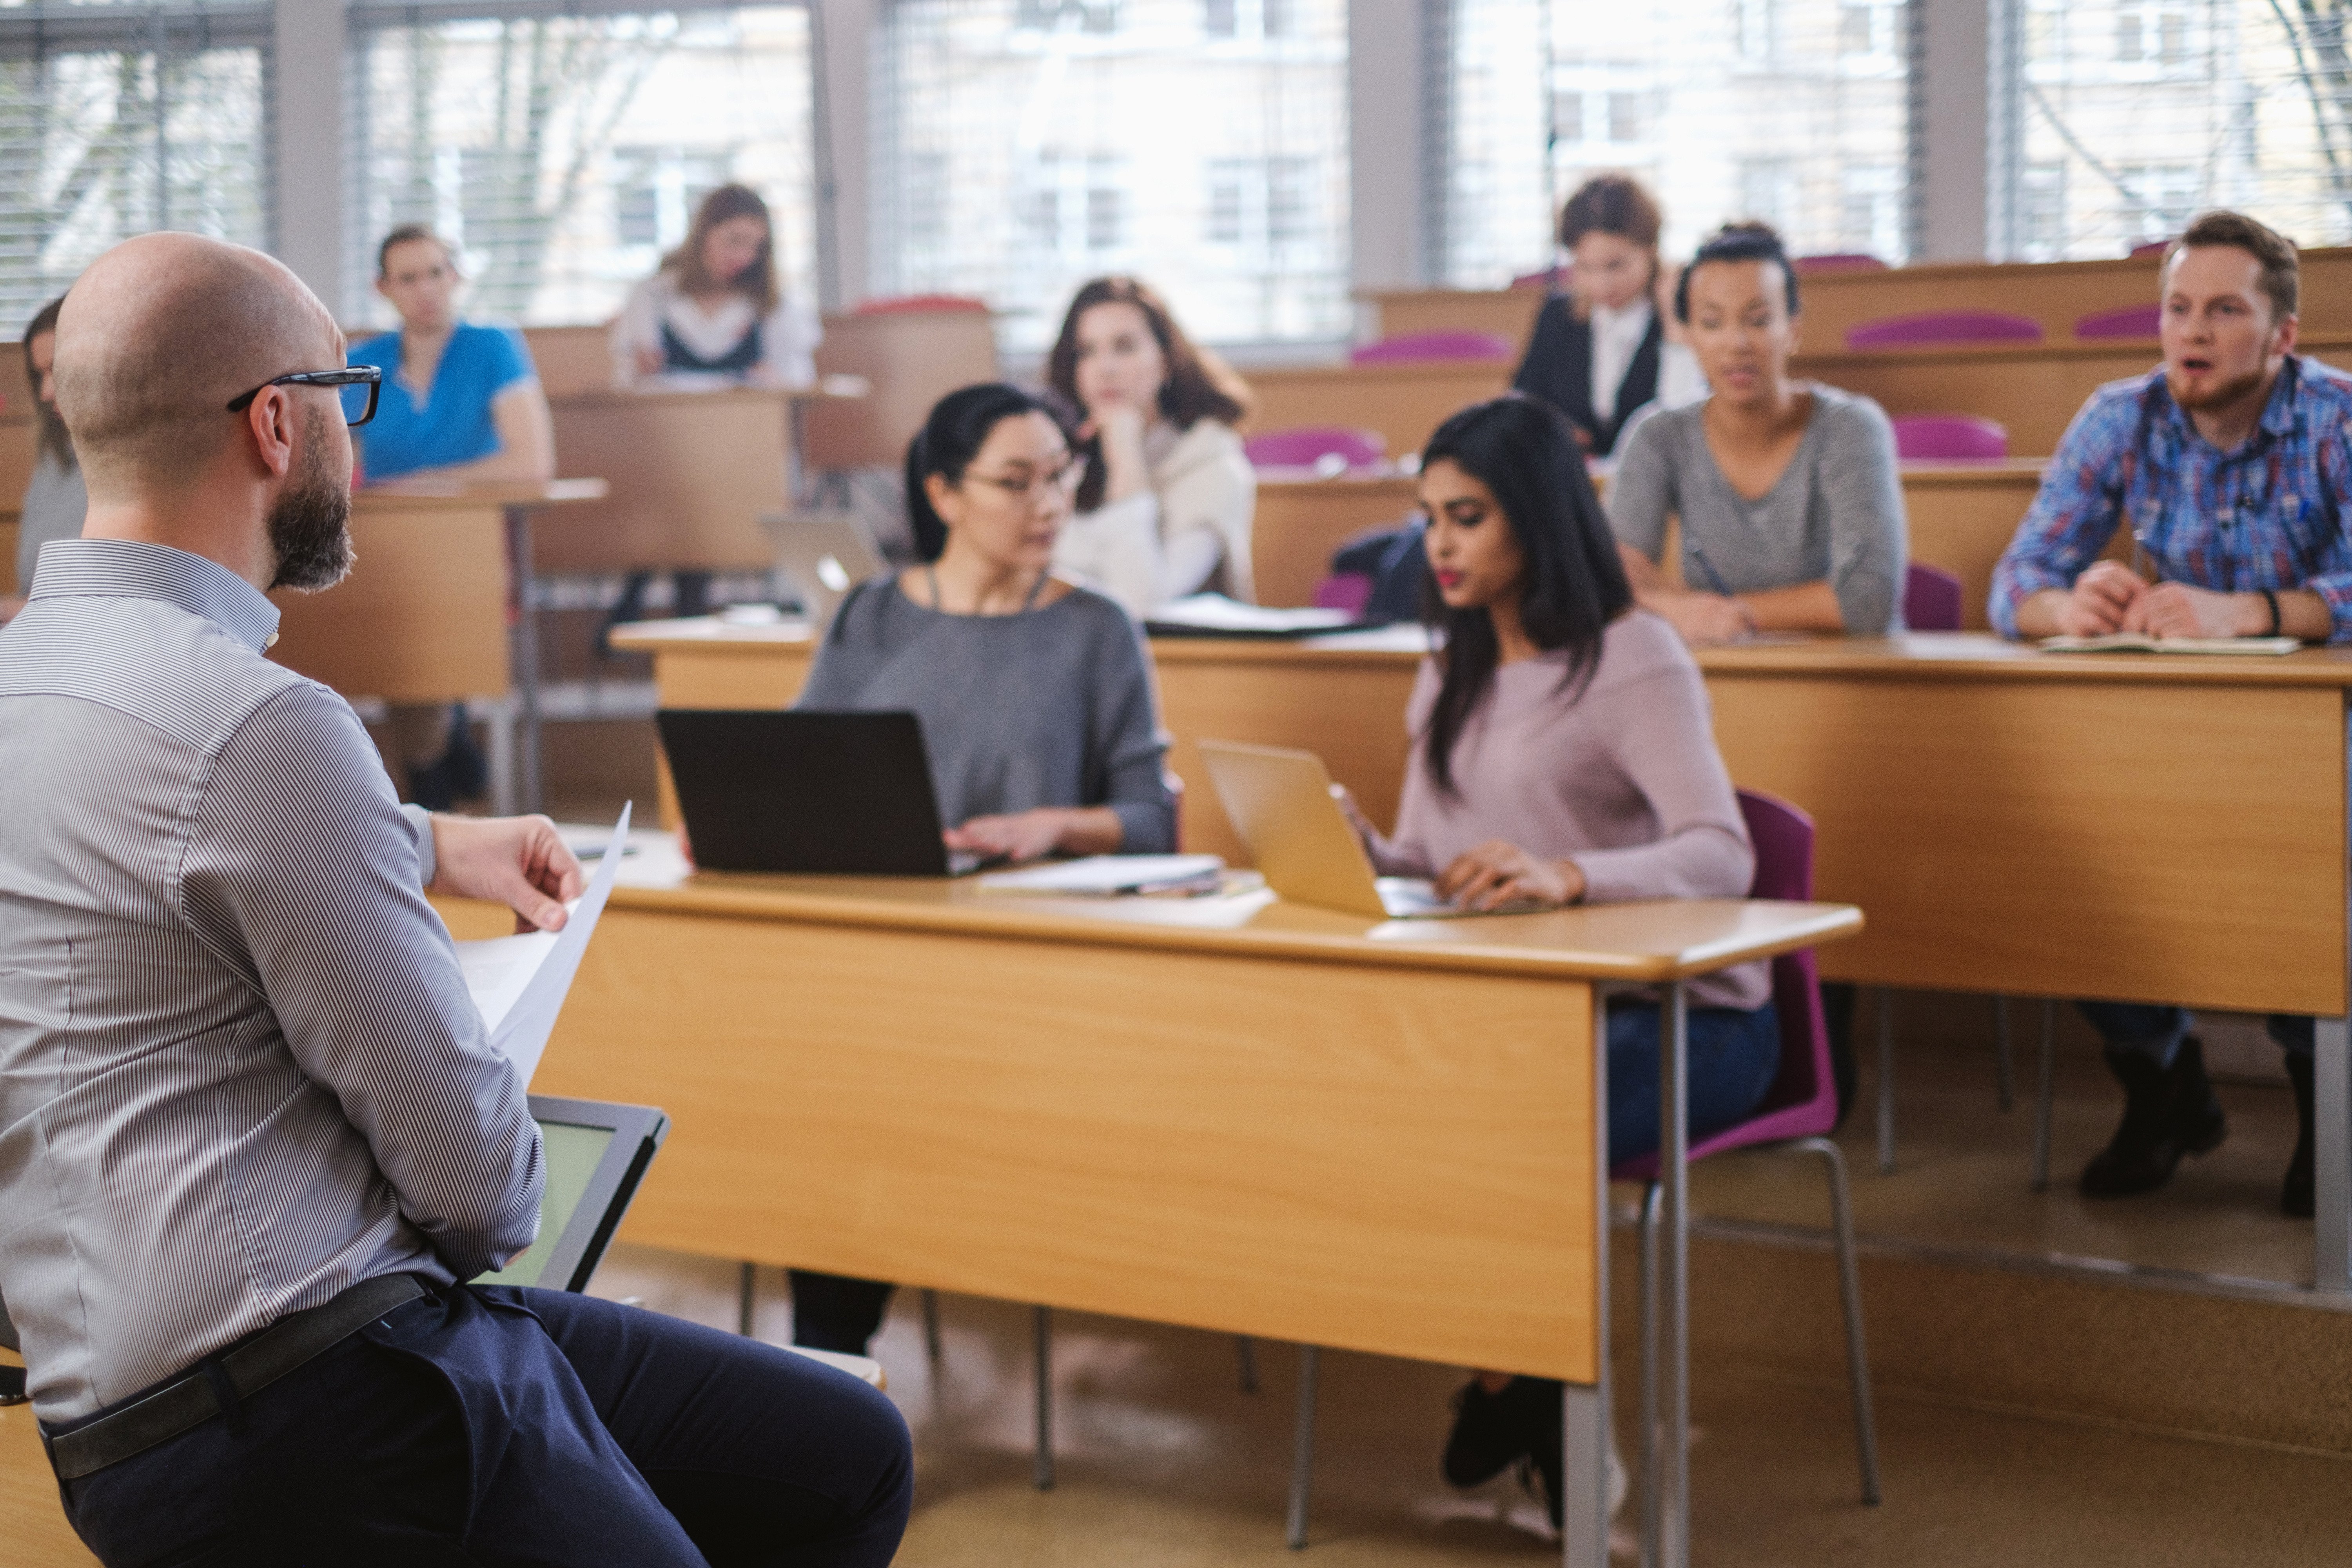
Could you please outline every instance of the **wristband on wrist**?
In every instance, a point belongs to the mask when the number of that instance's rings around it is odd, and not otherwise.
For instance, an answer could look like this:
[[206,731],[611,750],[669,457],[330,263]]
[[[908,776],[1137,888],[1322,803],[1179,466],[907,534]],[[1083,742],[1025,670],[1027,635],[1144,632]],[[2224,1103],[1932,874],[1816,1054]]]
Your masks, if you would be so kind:
[[2273,637],[2280,635],[2282,628],[2281,610],[2277,594],[2273,590],[2263,588],[2258,590],[2267,605],[2269,615],[2269,629],[2264,635]]

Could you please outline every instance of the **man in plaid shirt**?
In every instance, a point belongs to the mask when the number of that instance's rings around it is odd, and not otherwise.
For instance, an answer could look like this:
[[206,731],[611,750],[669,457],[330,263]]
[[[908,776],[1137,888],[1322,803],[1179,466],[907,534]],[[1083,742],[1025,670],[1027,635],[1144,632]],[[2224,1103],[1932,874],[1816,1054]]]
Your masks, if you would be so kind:
[[[2352,641],[2352,544],[2345,511],[2352,497],[2352,382],[2296,353],[2298,268],[2294,244],[2250,217],[2218,210],[2197,218],[2168,250],[2162,273],[2160,368],[2098,389],[2066,431],[2039,494],[1993,575],[1989,612],[2008,637],[2091,636],[2117,632],[2208,637],[2288,635],[2314,642]],[[2086,1002],[2080,1006],[2105,1041],[2107,1062],[2126,1089],[2127,1109],[2114,1140],[2081,1173],[2084,1195],[2121,1197],[2165,1184],[2184,1154],[2210,1152],[2228,1131],[2187,1012],[2178,1007]],[[2281,1194],[2284,1212],[2308,1217],[2314,1209],[2312,1020],[2276,1015],[2267,1022],[2295,1089],[2301,1132]],[[2140,570],[2104,556],[2119,526],[2130,527]]]

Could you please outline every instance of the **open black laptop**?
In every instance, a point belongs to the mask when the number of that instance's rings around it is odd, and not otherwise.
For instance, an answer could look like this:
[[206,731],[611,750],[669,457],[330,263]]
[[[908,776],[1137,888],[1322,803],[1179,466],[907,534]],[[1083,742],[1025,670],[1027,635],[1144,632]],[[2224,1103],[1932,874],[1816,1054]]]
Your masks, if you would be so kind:
[[698,866],[712,870],[944,877],[978,869],[980,859],[946,849],[919,721],[911,711],[664,710],[656,720]]

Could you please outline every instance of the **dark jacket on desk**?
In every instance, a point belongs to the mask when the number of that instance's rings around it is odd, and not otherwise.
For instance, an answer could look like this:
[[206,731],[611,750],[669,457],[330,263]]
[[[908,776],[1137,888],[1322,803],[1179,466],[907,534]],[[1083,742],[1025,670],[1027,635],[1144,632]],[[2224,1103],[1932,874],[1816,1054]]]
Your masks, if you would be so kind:
[[1613,413],[1604,419],[1594,409],[1591,392],[1592,337],[1590,322],[1579,317],[1570,298],[1556,294],[1542,306],[1528,347],[1513,380],[1516,389],[1551,404],[1587,435],[1594,457],[1611,453],[1627,418],[1657,396],[1663,341],[1663,323],[1655,313],[1618,387]]

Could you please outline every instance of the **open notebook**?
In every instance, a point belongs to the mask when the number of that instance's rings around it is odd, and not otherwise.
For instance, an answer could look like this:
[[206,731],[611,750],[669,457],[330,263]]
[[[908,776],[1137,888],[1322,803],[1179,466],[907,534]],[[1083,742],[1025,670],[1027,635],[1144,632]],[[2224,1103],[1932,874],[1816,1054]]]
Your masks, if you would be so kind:
[[2158,637],[2138,633],[2120,633],[2089,637],[2055,637],[2040,640],[2041,650],[2054,653],[2147,653],[2274,657],[2294,653],[2304,646],[2299,639],[2289,637]]

